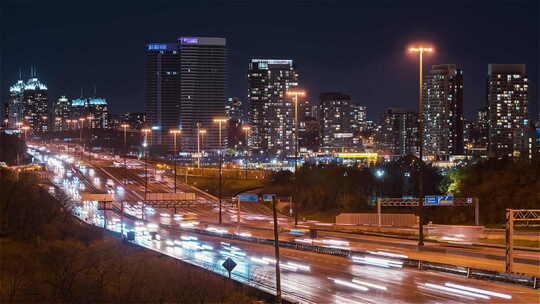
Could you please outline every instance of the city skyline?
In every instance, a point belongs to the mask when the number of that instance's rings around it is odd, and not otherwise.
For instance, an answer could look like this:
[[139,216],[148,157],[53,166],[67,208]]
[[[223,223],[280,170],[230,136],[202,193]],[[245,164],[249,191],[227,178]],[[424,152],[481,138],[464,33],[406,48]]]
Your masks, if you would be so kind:
[[[409,43],[418,40],[430,41],[436,51],[425,59],[426,68],[436,64],[455,63],[464,71],[464,112],[466,118],[472,118],[476,110],[484,106],[488,63],[526,63],[531,86],[529,90],[530,118],[537,117],[538,110],[537,87],[538,80],[537,45],[528,45],[527,37],[537,35],[537,20],[528,17],[536,4],[531,1],[521,1],[516,4],[492,3],[485,16],[473,14],[481,5],[459,3],[455,9],[463,9],[462,24],[454,24],[457,30],[450,32],[443,30],[445,22],[457,21],[451,17],[427,18],[417,25],[410,23],[409,18],[399,17],[395,23],[386,25],[366,17],[364,22],[375,21],[380,27],[369,33],[362,29],[360,21],[340,22],[330,27],[345,25],[342,30],[322,29],[309,22],[315,33],[309,32],[306,25],[302,25],[294,39],[290,33],[280,35],[281,26],[271,33],[268,24],[260,20],[261,35],[250,35],[254,30],[244,29],[235,23],[219,30],[196,22],[188,26],[163,27],[157,34],[148,30],[111,37],[114,32],[95,35],[103,25],[91,23],[85,24],[71,18],[47,22],[36,17],[34,22],[43,21],[40,27],[44,34],[35,39],[47,39],[48,44],[37,43],[35,52],[16,52],[16,46],[23,46],[28,42],[20,40],[25,32],[30,35],[37,30],[27,25],[18,26],[4,35],[5,46],[2,51],[2,98],[7,99],[6,90],[18,76],[20,67],[25,71],[30,64],[38,66],[39,75],[49,86],[50,99],[54,100],[62,95],[77,96],[81,86],[98,86],[101,96],[108,96],[111,112],[140,111],[144,108],[143,82],[144,56],[139,50],[147,43],[171,40],[165,36],[179,37],[183,35],[226,37],[229,54],[228,97],[238,96],[242,100],[246,100],[246,66],[249,58],[285,58],[294,60],[302,77],[302,84],[311,102],[317,101],[318,94],[325,91],[339,91],[351,95],[353,103],[367,106],[369,120],[376,120],[387,107],[413,108],[416,103],[415,58],[405,52]],[[347,8],[362,14],[382,8],[347,4],[330,4],[326,6],[315,3],[305,9],[314,17],[328,13],[330,19],[334,20],[332,13],[347,13]],[[498,22],[503,33],[519,30],[523,35],[505,36],[505,46],[501,47],[482,19],[504,14],[510,10],[520,17],[510,17]],[[247,5],[224,6],[223,14],[239,15],[255,7]],[[397,15],[399,8],[406,8],[411,17],[423,14],[429,7],[414,12],[404,4],[397,4],[386,11],[389,16]],[[169,5],[170,13],[151,6],[149,20],[178,11],[178,7]],[[14,6],[3,20],[8,22],[22,12],[25,6]],[[84,48],[87,61],[74,63],[76,54]],[[108,54],[104,62],[97,62],[109,49],[118,49],[122,55]],[[135,23],[135,18],[123,17],[121,28]],[[387,32],[398,25],[410,25],[396,34]],[[107,20],[119,7],[113,6],[102,15]],[[289,8],[292,13],[303,8],[299,3],[293,2]],[[35,14],[33,7],[42,7],[36,3],[26,6],[28,14]],[[223,23],[222,17],[212,12],[216,25]],[[55,3],[43,8],[54,16]],[[84,41],[74,33],[75,29],[88,38]],[[193,12],[201,11],[204,7],[192,7]],[[61,47],[60,52],[54,52],[52,45]],[[350,35],[360,32],[362,39]],[[135,6],[132,10],[139,11],[141,7]],[[61,54],[66,62],[59,62]],[[386,37],[381,43],[378,37]],[[247,40],[257,42],[250,45]],[[148,22],[149,29],[155,28]],[[60,63],[52,66],[52,62]]]

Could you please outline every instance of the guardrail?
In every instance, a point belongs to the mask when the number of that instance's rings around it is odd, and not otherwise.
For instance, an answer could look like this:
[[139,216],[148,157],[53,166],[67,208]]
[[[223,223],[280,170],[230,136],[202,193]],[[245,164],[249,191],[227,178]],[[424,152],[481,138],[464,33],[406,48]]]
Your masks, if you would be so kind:
[[[513,284],[531,288],[538,289],[538,278],[534,276],[485,270],[481,269],[427,261],[416,259],[408,259],[392,258],[403,262],[404,267],[415,268],[419,270],[428,270],[449,273],[464,276],[468,278]],[[353,255],[371,255],[370,253],[362,251],[357,251],[304,244],[286,241],[279,241],[280,247],[313,252],[323,254],[345,257],[349,257]],[[168,229],[194,233],[215,237],[225,238],[235,240],[254,242],[267,245],[274,245],[274,239],[268,239],[244,236],[228,233],[220,233],[201,229],[191,228],[185,228],[164,224],[158,224],[162,227]],[[124,215],[135,220],[140,220],[140,219],[130,215]],[[118,210],[118,208],[112,208]]]

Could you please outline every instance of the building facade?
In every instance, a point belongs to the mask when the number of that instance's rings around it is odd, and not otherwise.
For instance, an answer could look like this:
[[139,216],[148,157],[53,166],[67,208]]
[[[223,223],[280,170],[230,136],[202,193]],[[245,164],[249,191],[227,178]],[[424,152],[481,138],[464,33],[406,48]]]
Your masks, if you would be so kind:
[[9,88],[8,106],[6,110],[8,118],[8,124],[10,128],[17,128],[19,123],[24,123],[24,117],[23,113],[24,109],[23,102],[23,95],[25,87],[25,84],[23,80],[19,80]]
[[427,75],[424,76],[423,92],[424,114],[424,154],[430,156],[435,156],[464,155],[463,124],[463,71],[459,69],[453,64],[441,64],[439,65],[433,65]]
[[65,131],[69,129],[68,120],[71,119],[71,101],[65,96],[60,96],[57,100],[54,106],[54,131]]
[[212,122],[217,117],[225,117],[226,57],[226,42],[225,38],[199,37],[183,37],[178,39],[177,43],[155,44],[147,44],[146,49],[146,77],[145,84],[147,123],[152,130],[151,142],[154,147],[162,151],[170,151],[172,147],[172,138],[169,134],[170,129],[181,129],[182,135],[180,139],[183,151],[190,152],[197,152],[199,145],[199,131],[205,130],[204,151],[215,151],[221,147],[223,143],[219,143],[218,125]]
[[520,157],[525,152],[527,143],[528,122],[528,80],[526,72],[526,68],[524,64],[488,64],[487,93],[487,100],[489,123],[489,139],[488,152],[490,157],[500,158],[507,157]]
[[273,155],[280,157],[286,157],[295,154],[295,124],[294,117],[295,106],[293,100],[287,96],[287,91],[291,88],[298,86],[298,74],[292,60],[270,59],[251,59],[248,68],[248,88],[249,118],[252,129],[248,140],[250,147],[256,154]]
[[354,120],[351,96],[345,94],[334,92],[329,93],[321,93],[320,96],[321,122],[321,140],[322,148],[327,151],[333,151],[338,152],[353,148],[354,137],[352,124]]
[[48,87],[37,78],[33,78],[29,79],[25,85],[23,95],[23,115],[25,122],[29,125],[33,132],[47,132],[49,129],[49,117],[48,94]]
[[417,112],[410,110],[395,108],[389,108],[382,116],[380,125],[376,132],[375,139],[377,149],[385,153],[398,156],[413,155],[417,154],[418,121],[418,116]]

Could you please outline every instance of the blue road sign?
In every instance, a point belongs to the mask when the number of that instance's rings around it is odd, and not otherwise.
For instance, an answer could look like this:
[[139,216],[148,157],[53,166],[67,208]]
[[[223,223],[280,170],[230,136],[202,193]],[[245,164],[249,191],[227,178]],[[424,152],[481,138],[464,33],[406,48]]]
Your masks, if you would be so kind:
[[276,197],[276,194],[264,194],[263,197],[263,201],[272,201],[273,198]]
[[259,196],[257,195],[238,195],[237,198],[242,202],[254,202],[259,201]]
[[427,206],[450,206],[454,205],[454,196],[452,195],[449,195],[445,196],[425,196],[424,205]]

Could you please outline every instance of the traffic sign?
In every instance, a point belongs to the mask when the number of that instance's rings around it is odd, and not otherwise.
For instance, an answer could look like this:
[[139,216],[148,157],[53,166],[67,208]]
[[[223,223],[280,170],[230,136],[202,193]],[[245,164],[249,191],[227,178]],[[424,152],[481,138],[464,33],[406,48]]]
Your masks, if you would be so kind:
[[237,263],[235,262],[230,258],[230,257],[226,259],[222,265],[228,272],[229,274],[229,278],[231,278],[231,274],[232,270],[236,267]]
[[450,206],[454,205],[454,196],[452,195],[448,195],[444,196],[425,196],[424,205],[427,206]]
[[240,201],[245,202],[254,202],[259,201],[259,196],[255,194],[256,195],[251,195],[247,194],[249,195],[238,195],[237,197]]
[[261,197],[263,197],[263,201],[271,202],[274,197],[275,199],[276,195],[277,194],[265,194]]

